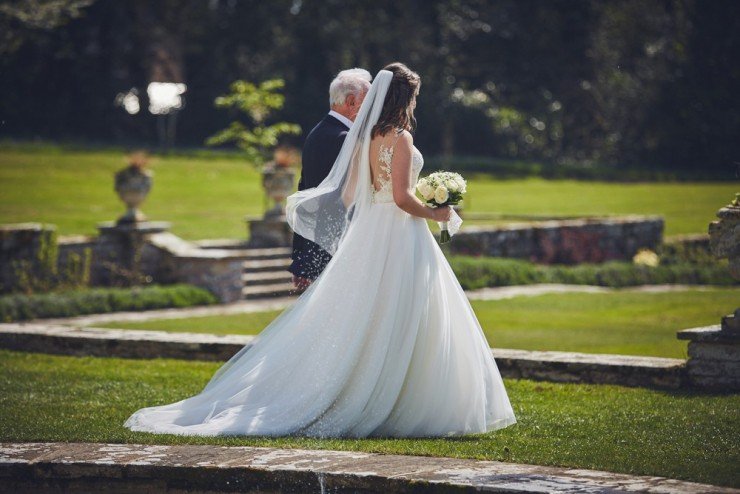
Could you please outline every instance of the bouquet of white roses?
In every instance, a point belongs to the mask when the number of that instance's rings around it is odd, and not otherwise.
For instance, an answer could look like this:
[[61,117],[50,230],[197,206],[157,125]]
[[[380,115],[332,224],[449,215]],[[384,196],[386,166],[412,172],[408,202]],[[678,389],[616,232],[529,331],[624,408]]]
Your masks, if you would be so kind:
[[[466,182],[460,174],[456,173],[443,171],[433,173],[426,177],[420,178],[417,183],[416,188],[426,203],[432,207],[447,206],[457,205],[461,201],[466,190]],[[440,223],[441,230],[440,243],[444,243],[449,242],[451,237],[449,231],[447,222]]]

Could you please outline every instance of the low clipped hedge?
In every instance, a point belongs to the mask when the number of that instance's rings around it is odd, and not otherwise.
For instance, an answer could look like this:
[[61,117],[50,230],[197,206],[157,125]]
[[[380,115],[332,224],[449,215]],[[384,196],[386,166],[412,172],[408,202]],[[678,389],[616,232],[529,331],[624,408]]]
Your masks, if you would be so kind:
[[174,285],[153,285],[144,287],[122,288],[94,288],[28,295],[14,294],[0,297],[0,321],[7,322],[27,320],[37,318],[68,317],[96,313],[107,313],[119,311],[138,311],[165,308],[177,308],[218,303],[216,297],[208,291],[191,285],[176,284]]
[[737,284],[728,273],[727,266],[722,263],[704,264],[682,263],[652,267],[625,262],[613,261],[600,264],[584,264],[572,266],[556,265],[539,265],[523,260],[482,257],[452,256],[449,261],[461,284],[464,289],[475,289],[488,287],[550,283],[594,285],[609,287],[621,287],[657,284],[686,284],[731,286]]

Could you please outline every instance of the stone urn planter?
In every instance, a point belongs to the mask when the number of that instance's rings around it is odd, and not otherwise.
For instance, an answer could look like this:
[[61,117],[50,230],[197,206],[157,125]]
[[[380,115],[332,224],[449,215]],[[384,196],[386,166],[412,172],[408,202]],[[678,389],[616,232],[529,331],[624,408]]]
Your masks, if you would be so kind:
[[293,191],[295,180],[295,171],[293,168],[279,165],[275,162],[268,162],[262,170],[262,184],[268,197],[272,200],[274,206],[265,212],[265,219],[272,218],[282,218],[285,214],[284,201]]
[[285,200],[294,190],[296,174],[295,164],[300,160],[297,151],[286,148],[279,148],[275,150],[274,159],[266,164],[262,169],[262,184],[266,195],[273,204],[264,214],[263,218],[245,218],[247,222],[249,231],[249,246],[258,248],[279,247],[286,247],[290,245],[293,233],[287,222],[285,214]]
[[126,224],[139,222],[147,220],[145,216],[139,209],[140,204],[144,201],[151,189],[153,180],[153,173],[145,168],[148,158],[144,155],[138,154],[130,157],[130,165],[115,174],[114,188],[122,202],[126,205],[127,209],[126,213],[117,220],[117,224]]

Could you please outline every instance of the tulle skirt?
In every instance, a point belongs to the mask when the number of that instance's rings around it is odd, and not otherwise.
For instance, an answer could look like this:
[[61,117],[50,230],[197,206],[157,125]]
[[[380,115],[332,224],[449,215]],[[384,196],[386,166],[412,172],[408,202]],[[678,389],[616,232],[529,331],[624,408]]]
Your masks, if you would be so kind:
[[417,437],[450,436],[491,431],[516,423],[502,379],[480,326],[463,291],[425,221],[404,212],[392,203],[371,204],[357,221],[353,221],[341,245],[321,276],[287,309],[245,347],[219,369],[201,393],[175,403],[138,410],[124,423],[130,430],[200,436],[241,435],[336,437]]

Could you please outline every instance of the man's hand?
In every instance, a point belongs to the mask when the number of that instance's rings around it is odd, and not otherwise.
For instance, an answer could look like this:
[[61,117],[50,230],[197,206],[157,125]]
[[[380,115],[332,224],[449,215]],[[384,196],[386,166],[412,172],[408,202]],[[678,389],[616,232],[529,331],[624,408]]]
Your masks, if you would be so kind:
[[297,290],[302,291],[308,288],[308,287],[312,282],[312,280],[307,278],[300,277],[293,274],[292,278],[292,282],[296,289]]

